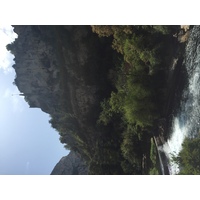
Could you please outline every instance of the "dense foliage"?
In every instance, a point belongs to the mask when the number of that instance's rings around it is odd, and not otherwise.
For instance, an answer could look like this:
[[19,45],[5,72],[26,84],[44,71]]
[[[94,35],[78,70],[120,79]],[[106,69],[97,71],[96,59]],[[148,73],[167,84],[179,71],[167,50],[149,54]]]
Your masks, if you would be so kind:
[[178,164],[180,169],[179,175],[199,175],[200,173],[200,137],[196,137],[198,138],[186,138],[184,141],[182,145],[182,150],[179,152],[178,156],[174,156],[172,161]]
[[[89,166],[89,174],[158,174],[156,159],[156,152],[151,140],[154,128],[155,120],[162,117],[162,110],[165,97],[164,89],[165,85],[165,71],[169,64],[174,39],[172,35],[178,30],[177,26],[92,26],[91,38],[85,38],[90,44],[90,48],[94,51],[100,49],[97,55],[101,54],[101,57],[96,57],[96,62],[101,63],[101,68],[95,68],[94,61],[84,69],[74,69],[73,73],[81,74],[88,84],[97,84],[101,89],[98,94],[99,98],[99,105],[92,109],[84,125],[69,109],[63,110],[69,101],[69,96],[67,92],[63,94],[62,105],[62,110],[52,117],[50,121],[52,127],[58,130],[60,134],[60,141],[65,144],[66,148],[80,153],[87,162]],[[66,70],[61,68],[61,87],[68,88],[68,75]],[[73,39],[68,38],[67,47],[74,48]],[[99,40],[104,47],[94,46],[95,40]],[[113,48],[111,52],[105,44],[109,45]],[[58,56],[62,55],[59,52],[60,47],[55,45],[58,50]],[[99,38],[95,37],[97,32]],[[62,62],[62,56],[59,60]],[[74,81],[73,84],[79,84]],[[64,59],[62,65],[64,65]]]
[[[121,164],[123,171],[129,174],[140,174],[145,173],[158,174],[158,172],[155,158],[156,154],[155,148],[151,153],[151,160],[149,156],[150,147],[149,142],[153,132],[152,128],[153,128],[154,121],[162,116],[162,107],[165,96],[164,90],[165,70],[169,64],[167,61],[170,56],[168,51],[171,47],[169,41],[173,40],[172,34],[176,29],[178,27],[158,26],[93,26],[92,30],[97,33],[100,37],[104,36],[113,38],[112,46],[122,57],[120,62],[114,69],[110,70],[110,74],[111,80],[115,88],[115,90],[111,92],[110,97],[101,102],[102,110],[98,122],[106,125],[115,123],[116,119],[120,119],[119,122],[122,128],[121,154],[125,160]],[[148,163],[148,169],[145,169],[144,162]],[[143,158],[145,157],[149,157],[145,160]],[[135,168],[134,172],[130,171]],[[147,148],[141,148],[145,146]]]

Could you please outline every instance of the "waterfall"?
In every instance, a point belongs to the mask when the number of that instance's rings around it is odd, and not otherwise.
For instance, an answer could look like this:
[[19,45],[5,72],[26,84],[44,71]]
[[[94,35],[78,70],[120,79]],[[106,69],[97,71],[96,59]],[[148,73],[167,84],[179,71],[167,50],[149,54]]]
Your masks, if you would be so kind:
[[[188,84],[184,90],[182,95],[182,99],[180,103],[180,110],[173,119],[172,130],[171,138],[163,145],[163,149],[167,157],[170,159],[172,158],[172,154],[176,155],[180,152],[182,148],[182,144],[186,136],[187,137],[195,137],[199,133],[200,129],[200,71],[200,26],[194,26],[192,30],[186,47],[185,54],[184,65],[185,65],[188,77]],[[179,166],[169,161],[169,166],[170,174],[177,174],[179,171]]]

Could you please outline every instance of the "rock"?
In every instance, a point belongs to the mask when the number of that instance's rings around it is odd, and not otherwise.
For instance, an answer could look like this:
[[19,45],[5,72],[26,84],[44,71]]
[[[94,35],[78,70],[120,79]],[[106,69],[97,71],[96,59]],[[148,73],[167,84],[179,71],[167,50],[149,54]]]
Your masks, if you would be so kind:
[[[50,115],[53,120],[51,122],[52,127],[58,130],[60,134],[60,141],[69,146],[71,150],[78,152],[81,157],[85,160],[90,161],[94,155],[97,141],[105,131],[96,126],[96,122],[99,116],[101,110],[100,103],[105,97],[105,93],[110,94],[111,88],[111,84],[108,83],[107,76],[109,69],[113,64],[111,41],[107,38],[100,38],[93,33],[90,26],[14,26],[14,31],[19,35],[12,45],[11,43],[8,49],[14,54],[16,63],[13,67],[16,73],[15,83],[19,90],[24,95],[25,99],[31,108],[39,108]],[[77,157],[71,156],[73,153],[68,156],[73,159],[78,159]],[[69,158],[67,157],[62,159],[61,163],[66,163],[62,160]],[[65,167],[71,167],[70,165]]]
[[61,159],[56,165],[51,173],[51,175],[87,175],[88,173],[88,168],[84,161],[82,160],[80,155],[72,151],[68,154],[68,155],[61,158]]
[[178,34],[178,41],[181,43],[183,43],[187,41],[189,37],[190,33],[189,29],[190,31],[190,25],[181,25],[181,29]]
[[188,30],[187,32],[183,34],[179,34],[178,37],[178,41],[181,43],[183,43],[187,41],[189,37],[190,33]]
[[[107,72],[102,70],[104,68],[108,71],[107,65],[111,64],[112,57],[109,57],[106,52],[107,47],[111,48],[109,43],[103,44],[91,30],[90,26],[14,26],[14,31],[19,35],[10,49],[15,56],[14,61],[17,63],[13,66],[16,73],[15,83],[20,92],[24,94],[26,100],[30,106],[40,108],[45,112],[51,114],[64,107],[60,104],[64,94],[69,99],[65,99],[66,110],[76,116],[80,116],[81,120],[87,118],[90,111],[96,107],[100,100],[98,93],[108,87],[105,80],[101,80],[106,76]],[[108,59],[108,62],[103,61]]]
[[42,109],[45,113],[53,113],[56,108],[58,107],[58,103],[57,99],[61,98],[59,87],[59,73],[60,71],[57,57],[54,49],[51,43],[45,41],[53,36],[45,34],[46,40],[42,40],[45,28],[40,26],[40,30],[37,26],[14,26],[14,31],[18,34],[18,38],[15,41],[13,46],[11,50],[15,56],[14,61],[17,63],[13,66],[16,73],[15,83],[18,88],[20,92],[24,93],[25,99],[28,103],[31,108],[37,107]]
[[185,32],[189,30],[190,26],[191,25],[181,25],[181,30],[182,28]]

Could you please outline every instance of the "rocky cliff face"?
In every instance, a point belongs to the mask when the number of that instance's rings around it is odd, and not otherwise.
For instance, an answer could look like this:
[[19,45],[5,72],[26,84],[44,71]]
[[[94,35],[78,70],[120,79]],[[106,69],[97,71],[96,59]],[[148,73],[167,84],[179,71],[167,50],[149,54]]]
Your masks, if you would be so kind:
[[75,153],[71,151],[67,156],[61,158],[61,159],[56,165],[51,173],[51,175],[87,175],[88,173],[88,168],[85,162],[82,160],[80,155]]
[[[50,27],[26,26],[15,26],[14,30],[18,35],[18,40],[17,38],[11,51],[15,54],[15,60],[16,64],[14,66],[16,73],[16,77],[15,82],[20,92],[24,93],[25,98],[28,103],[31,107],[36,107],[41,108],[45,112],[49,113],[53,113],[58,106],[58,99],[62,97],[60,96],[59,83],[59,74],[60,70],[59,68],[58,59],[56,56],[55,50],[52,45],[48,40],[50,36],[52,31]],[[49,29],[50,33],[45,34],[46,29]]]
[[[16,64],[13,66],[16,72],[15,84],[24,96],[31,108],[36,107],[49,114],[52,118],[51,125],[60,132],[62,143],[66,143],[72,151],[69,156],[62,158],[55,170],[58,171],[53,173],[68,173],[72,173],[73,169],[72,165],[77,167],[80,160],[73,154],[76,152],[87,160],[90,160],[94,154],[95,148],[97,141],[101,134],[101,130],[95,125],[100,111],[100,103],[106,94],[110,94],[106,76],[112,63],[112,59],[110,55],[111,48],[108,39],[99,39],[91,30],[91,26],[14,26],[14,31],[19,35],[15,42],[7,47],[15,56],[15,60]],[[69,166],[70,170],[65,170],[62,166],[70,162]],[[71,164],[73,159],[75,159],[75,163]]]
[[68,105],[65,105],[67,110],[75,115],[82,115],[86,116],[92,105],[96,104],[96,100],[98,99],[97,92],[102,89],[97,87],[97,82],[104,81],[98,72],[102,64],[103,59],[105,59],[105,55],[103,55],[99,47],[100,43],[93,34],[91,38],[91,31],[89,26],[18,26],[14,26],[14,30],[18,35],[18,37],[11,48],[11,50],[14,54],[16,63],[13,67],[15,68],[16,76],[15,82],[20,91],[25,95],[27,101],[31,107],[37,107],[48,113],[53,113],[61,106],[61,101],[63,94],[67,94],[68,98]]

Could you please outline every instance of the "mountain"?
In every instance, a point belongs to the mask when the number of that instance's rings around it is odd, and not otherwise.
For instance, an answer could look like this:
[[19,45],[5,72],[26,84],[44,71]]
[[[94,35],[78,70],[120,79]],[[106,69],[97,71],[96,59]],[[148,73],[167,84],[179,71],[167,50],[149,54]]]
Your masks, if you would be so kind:
[[87,175],[88,173],[88,168],[87,166],[81,158],[80,155],[76,154],[75,152],[71,151],[68,155],[61,158],[61,159],[56,165],[51,173],[51,175]]
[[15,56],[13,68],[15,69],[16,77],[14,82],[25,99],[31,108],[39,108],[51,116],[50,124],[60,133],[60,141],[66,145],[66,148],[72,151],[69,156],[61,159],[60,163],[70,163],[64,161],[73,159],[75,156],[75,152],[81,156],[88,164],[94,157],[97,158],[96,146],[103,144],[99,139],[105,134],[109,139],[109,130],[104,129],[96,124],[100,111],[100,102],[109,95],[112,87],[107,77],[109,70],[113,65],[113,51],[111,47],[111,40],[108,38],[100,38],[93,33],[90,26],[28,26],[14,26],[14,31],[18,34],[18,38],[12,43],[7,45],[7,49],[11,51]]

